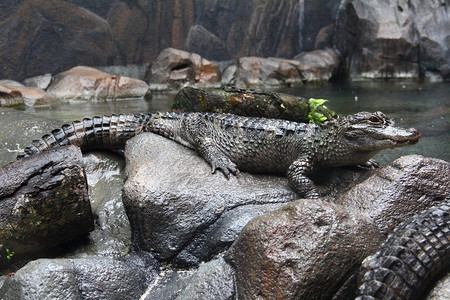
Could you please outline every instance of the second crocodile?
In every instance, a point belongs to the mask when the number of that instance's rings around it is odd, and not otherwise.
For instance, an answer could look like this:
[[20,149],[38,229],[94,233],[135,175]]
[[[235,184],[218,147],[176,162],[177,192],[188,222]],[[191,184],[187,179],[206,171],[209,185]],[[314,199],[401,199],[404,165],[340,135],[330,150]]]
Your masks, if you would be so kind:
[[273,119],[246,117],[229,114],[199,113],[169,113],[126,115],[117,115],[89,118],[64,125],[39,139],[32,142],[19,157],[23,157],[63,145],[72,144],[79,146],[84,150],[95,149],[115,149],[123,147],[127,140],[142,132],[152,132],[162,135],[197,151],[211,165],[213,173],[218,168],[227,176],[239,174],[239,170],[260,173],[285,173],[291,187],[302,196],[318,199],[319,195],[310,176],[317,168],[362,165],[372,167],[377,164],[370,158],[383,149],[415,144],[420,139],[420,133],[414,128],[406,129],[395,127],[393,122],[380,112],[371,113],[363,112],[331,120],[320,125]]

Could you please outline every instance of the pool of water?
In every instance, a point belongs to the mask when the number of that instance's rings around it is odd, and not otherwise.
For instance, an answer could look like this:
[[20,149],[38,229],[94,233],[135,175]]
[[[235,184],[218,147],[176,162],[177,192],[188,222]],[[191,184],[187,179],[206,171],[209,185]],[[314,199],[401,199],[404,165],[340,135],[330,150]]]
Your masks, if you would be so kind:
[[[412,146],[386,150],[379,153],[375,158],[384,165],[403,155],[410,154],[420,154],[425,156],[439,158],[450,162],[450,83],[421,83],[409,81],[404,82],[390,81],[372,81],[370,82],[357,82],[314,84],[305,85],[301,87],[275,90],[309,98],[320,98],[329,99],[327,106],[339,113],[344,115],[362,111],[381,111],[395,119],[397,125],[403,127],[414,127],[422,133],[422,137],[418,144]],[[169,111],[175,92],[168,93],[155,93],[151,100],[131,100],[100,102],[60,102],[48,107],[27,108],[26,112],[54,119],[68,121],[98,115],[117,113],[127,113]]]

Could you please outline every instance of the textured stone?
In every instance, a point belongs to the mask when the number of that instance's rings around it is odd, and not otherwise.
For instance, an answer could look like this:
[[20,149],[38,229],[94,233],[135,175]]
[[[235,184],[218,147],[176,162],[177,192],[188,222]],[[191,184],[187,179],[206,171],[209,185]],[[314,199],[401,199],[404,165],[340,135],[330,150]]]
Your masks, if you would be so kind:
[[335,50],[329,49],[322,50],[316,50],[307,52],[303,52],[293,58],[300,62],[299,68],[303,80],[308,81],[325,81],[330,80],[337,71],[340,64],[340,60],[338,55]]
[[37,0],[26,0],[7,18],[0,23],[0,78],[9,78],[18,80],[47,73],[56,73],[78,64],[95,65],[102,65],[111,64],[116,53],[116,50],[108,23],[98,15],[64,1],[56,0],[43,1]]
[[368,218],[351,215],[343,207],[319,200],[309,200],[303,199],[294,202],[274,212],[256,218],[249,222],[225,256],[227,262],[231,264],[235,270],[237,291],[240,299],[329,299],[346,278],[346,274],[353,269],[357,268],[360,262],[382,241],[381,236]]
[[0,263],[4,262],[3,250],[10,249],[18,254],[33,252],[66,242],[86,234],[93,229],[94,223],[88,195],[86,179],[84,173],[81,152],[76,146],[65,146],[60,148],[51,150],[39,155],[32,156],[12,163],[0,168],[0,238],[1,250]]
[[200,25],[195,25],[190,29],[187,37],[185,42],[184,49],[190,52],[197,53],[201,53],[203,56],[213,60],[223,61],[231,58],[227,52],[225,44],[216,36]]
[[[210,175],[210,165],[191,150],[165,138],[149,133],[144,133],[130,140],[126,147],[126,178],[123,200],[131,226],[134,245],[141,249],[152,252],[158,259],[167,261],[174,259],[181,265],[194,265],[199,263],[201,259],[209,259],[232,243],[233,238],[245,224],[249,212],[252,216],[259,214],[257,211],[267,212],[266,204],[271,205],[278,203],[285,203],[296,199],[297,195],[288,188],[286,178],[242,173],[240,177],[227,179],[223,174]],[[236,224],[222,230],[215,225],[221,218],[235,208],[254,204],[255,211],[240,210],[231,221]],[[212,235],[217,244],[206,238]],[[204,248],[204,243],[209,243],[208,249]],[[206,249],[202,253],[199,249]]]
[[167,48],[161,52],[151,67],[150,88],[153,89],[166,89],[170,87],[178,87],[188,85],[203,87],[216,87],[220,86],[220,71],[217,65],[203,58],[197,54],[171,48]]
[[43,90],[46,90],[50,84],[53,79],[52,75],[48,73],[48,74],[41,75],[25,79],[23,82],[25,86],[31,87],[35,87],[39,88]]
[[145,286],[147,279],[144,273],[137,268],[116,260],[92,257],[93,258],[71,259],[40,259],[29,263],[19,270],[13,275],[6,279],[3,285],[0,289],[0,298],[5,300],[22,299],[130,299],[138,299],[145,290]]
[[148,85],[142,80],[126,77],[113,75],[100,71],[94,68],[83,66],[78,66],[56,75],[47,90],[49,94],[57,98],[62,99],[93,100],[110,100],[124,98],[142,98],[148,93]]
[[389,0],[378,2],[363,0],[352,0],[345,3],[342,7],[339,15],[336,40],[336,46],[346,59],[346,69],[353,78],[417,78],[427,72],[434,72],[443,77],[448,77],[450,56],[448,40],[450,31],[446,30],[450,25],[450,13],[446,4],[439,0],[425,1],[409,1],[403,0],[399,1]]

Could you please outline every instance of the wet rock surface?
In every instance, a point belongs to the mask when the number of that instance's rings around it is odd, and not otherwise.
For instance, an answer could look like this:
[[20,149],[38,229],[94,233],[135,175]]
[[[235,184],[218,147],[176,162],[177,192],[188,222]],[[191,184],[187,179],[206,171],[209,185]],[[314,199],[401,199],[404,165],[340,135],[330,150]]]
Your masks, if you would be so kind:
[[[237,207],[250,204],[257,206],[265,212],[264,205],[270,205],[292,201],[298,196],[289,189],[284,178],[243,173],[239,179],[234,177],[228,179],[221,173],[211,175],[210,165],[191,150],[157,135],[148,133],[139,135],[128,143],[126,149],[126,180],[124,188],[124,203],[131,226],[134,245],[143,250],[152,252],[157,258],[164,261],[174,258],[181,265],[195,265],[199,263],[200,257],[188,249],[200,249],[205,242],[209,231],[214,231],[214,224],[226,213]],[[222,245],[210,245],[222,250]],[[244,209],[240,218],[246,218]],[[242,221],[238,226],[245,226]],[[214,238],[220,241],[220,236]],[[223,234],[229,234],[226,230]]]
[[109,100],[125,98],[142,98],[148,93],[148,86],[144,81],[137,79],[121,76],[112,75],[98,70],[94,68],[83,66],[78,66],[53,76],[55,77],[47,89],[48,93],[56,98],[61,99],[91,100],[94,101]]
[[228,300],[235,299],[234,281],[233,277],[234,273],[232,268],[225,262],[223,258],[219,258],[200,265],[197,270],[189,271],[172,271],[164,272],[160,279],[161,283],[157,286],[150,289],[141,297],[146,300],[158,299],[176,300],[205,299],[209,299],[213,300],[218,299]]
[[7,278],[0,290],[0,297],[5,300],[20,299],[137,299],[145,291],[146,285],[146,277],[145,273],[135,267],[116,260],[105,258],[81,258],[79,259],[40,259],[29,263],[13,275]]
[[[376,252],[381,242],[400,222],[425,209],[450,198],[449,181],[450,175],[449,170],[450,164],[441,160],[412,155],[400,158],[390,165],[378,171],[366,180],[358,184],[338,199],[335,204],[326,203],[322,201],[298,200],[276,211],[259,217],[249,222],[226,255],[226,259],[234,267],[236,274],[237,293],[244,299],[254,299],[260,296],[269,298],[294,299],[302,298],[327,299],[356,271],[363,258],[360,254]],[[378,185],[373,181],[382,178]],[[329,287],[324,291],[323,286]]]
[[0,189],[0,242],[1,246],[0,263],[3,264],[7,262],[6,248],[18,254],[35,252],[76,238],[85,235],[92,230],[94,225],[84,172],[81,151],[75,145],[52,150],[45,153],[20,160],[0,168],[0,182],[2,182]]

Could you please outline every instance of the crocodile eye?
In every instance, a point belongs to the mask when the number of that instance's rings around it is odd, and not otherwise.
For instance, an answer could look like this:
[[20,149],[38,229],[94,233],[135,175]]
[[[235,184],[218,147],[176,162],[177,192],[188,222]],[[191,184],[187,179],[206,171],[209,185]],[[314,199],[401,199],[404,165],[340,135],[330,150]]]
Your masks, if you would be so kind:
[[374,116],[371,116],[369,119],[369,120],[371,123],[375,123],[377,124],[381,123],[381,121],[378,117]]

